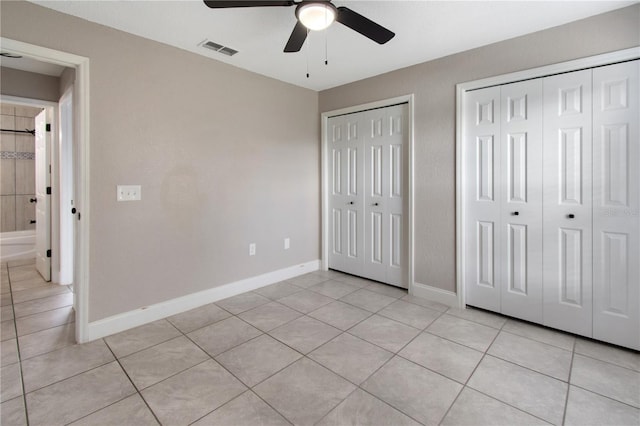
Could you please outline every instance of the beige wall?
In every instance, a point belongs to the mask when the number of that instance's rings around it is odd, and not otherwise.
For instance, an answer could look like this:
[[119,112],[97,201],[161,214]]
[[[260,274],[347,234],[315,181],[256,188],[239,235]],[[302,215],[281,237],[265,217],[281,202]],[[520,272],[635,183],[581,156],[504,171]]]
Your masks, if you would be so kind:
[[547,30],[472,50],[324,91],[320,93],[320,111],[323,112],[411,93],[415,93],[415,278],[417,282],[455,292],[455,84],[565,61],[640,45],[640,4],[630,7]]
[[[90,105],[91,153],[90,166],[91,204],[89,317],[91,321],[228,283],[319,258],[319,178],[318,93],[270,79],[194,54],[62,14],[25,2],[1,2],[1,36],[72,53],[90,58]],[[116,202],[116,184],[142,184],[142,202]],[[257,243],[257,256],[248,257],[248,244]],[[283,250],[283,238],[291,237],[291,250]]]
[[0,94],[42,100],[57,102],[59,98],[59,78],[57,77],[3,67],[0,67]]
[[60,76],[59,81],[59,95],[62,96],[75,82],[76,73],[75,69],[71,68],[65,68]]

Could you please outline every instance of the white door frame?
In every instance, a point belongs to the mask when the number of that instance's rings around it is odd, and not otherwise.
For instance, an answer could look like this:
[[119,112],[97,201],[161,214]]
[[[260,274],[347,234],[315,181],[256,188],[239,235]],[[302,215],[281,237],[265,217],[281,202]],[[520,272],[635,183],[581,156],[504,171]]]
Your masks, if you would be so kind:
[[413,293],[414,278],[414,148],[414,94],[401,96],[321,113],[321,247],[321,270],[328,270],[329,230],[329,190],[330,186],[329,181],[330,174],[328,169],[330,165],[328,149],[328,119],[333,116],[355,113],[373,109],[382,108],[404,103],[408,104],[407,126],[408,130],[408,181],[407,185],[408,201],[407,223],[408,221],[407,239],[404,243],[407,251],[406,274],[409,292]]
[[90,147],[89,110],[89,59],[81,56],[1,37],[0,42],[3,51],[46,62],[76,69],[76,77],[74,87],[74,94],[77,98],[77,109],[74,115],[74,125],[77,137],[75,144],[76,171],[75,176],[75,203],[82,218],[77,223],[78,245],[75,249],[74,258],[75,271],[74,284],[74,304],[76,312],[76,342],[81,343],[88,341],[88,332],[89,314],[88,310],[89,290],[89,238],[90,222],[89,171],[90,163],[89,151]]
[[55,207],[59,214],[59,249],[60,253],[59,260],[58,278],[57,282],[61,284],[73,284],[74,264],[74,249],[75,235],[74,228],[76,217],[70,214],[70,210],[74,204],[74,170],[73,147],[74,140],[73,133],[73,85],[60,96],[58,107],[58,121],[59,125],[57,134],[58,138],[57,145],[58,163],[67,167],[57,167],[56,174],[58,191],[55,191],[58,203]]
[[471,90],[511,83],[589,68],[621,62],[640,58],[640,46],[627,49],[536,68],[458,84],[456,86],[456,218],[456,290],[459,308],[464,308],[466,304],[465,297],[465,286],[464,273],[466,260],[464,256],[465,251],[466,237],[464,232],[465,210],[465,202],[463,182],[466,178],[464,167],[465,147],[463,140],[464,107],[463,102],[465,92]]

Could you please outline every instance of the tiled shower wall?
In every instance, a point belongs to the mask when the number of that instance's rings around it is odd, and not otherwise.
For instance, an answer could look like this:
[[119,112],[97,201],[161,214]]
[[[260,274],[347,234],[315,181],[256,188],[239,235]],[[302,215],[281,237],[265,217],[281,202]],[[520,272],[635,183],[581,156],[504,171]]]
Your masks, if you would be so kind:
[[[9,132],[0,132],[0,232],[7,232],[34,229],[36,224],[30,222],[35,220],[35,204],[30,202],[30,199],[35,198],[35,137],[29,134],[24,134]],[[43,109],[1,103],[0,107],[1,129],[34,130],[34,117]]]

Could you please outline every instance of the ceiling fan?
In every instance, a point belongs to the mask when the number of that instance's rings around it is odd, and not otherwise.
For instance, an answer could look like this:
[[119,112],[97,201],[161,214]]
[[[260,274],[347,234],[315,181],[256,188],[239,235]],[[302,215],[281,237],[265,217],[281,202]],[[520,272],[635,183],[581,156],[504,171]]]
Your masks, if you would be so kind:
[[297,22],[283,52],[299,52],[306,39],[309,30],[323,30],[336,21],[354,30],[368,38],[380,44],[386,43],[395,36],[393,32],[346,7],[335,7],[330,0],[253,0],[225,1],[217,0],[203,0],[209,8],[236,8],[245,7],[296,6],[295,14]]

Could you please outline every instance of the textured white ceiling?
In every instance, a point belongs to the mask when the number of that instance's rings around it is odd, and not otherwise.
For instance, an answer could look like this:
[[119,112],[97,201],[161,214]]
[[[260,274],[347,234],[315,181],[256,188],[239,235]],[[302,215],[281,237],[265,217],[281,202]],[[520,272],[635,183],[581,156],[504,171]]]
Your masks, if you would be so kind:
[[[52,1],[32,0],[37,4],[124,31],[171,45],[277,79],[314,90],[322,90],[466,50],[574,21],[636,3],[632,1],[413,1],[396,0],[376,1],[353,0],[332,2],[337,6],[346,6],[395,32],[397,36],[385,45],[379,45],[336,22],[327,31],[311,33],[300,53],[283,53],[283,48],[295,24],[295,7],[268,7],[233,9],[208,9],[201,0],[177,1]],[[228,57],[198,46],[205,38],[240,51],[234,57]],[[325,46],[328,53],[329,66],[325,66]],[[305,77],[308,69],[311,77]]]

